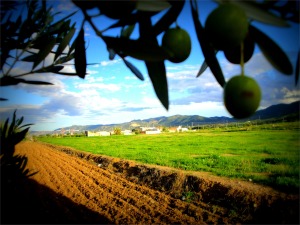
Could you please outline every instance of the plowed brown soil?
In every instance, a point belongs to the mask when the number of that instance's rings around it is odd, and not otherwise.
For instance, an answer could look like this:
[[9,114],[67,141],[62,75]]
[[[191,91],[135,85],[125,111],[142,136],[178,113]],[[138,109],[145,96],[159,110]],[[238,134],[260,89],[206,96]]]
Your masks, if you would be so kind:
[[[269,188],[245,182],[240,182],[207,176],[202,177],[198,174],[186,174],[179,171],[136,164],[133,162],[85,153],[66,148],[61,148],[34,142],[26,141],[16,146],[16,154],[27,155],[28,159],[27,169],[38,172],[21,185],[25,185],[22,194],[27,196],[18,207],[8,206],[18,216],[18,211],[22,211],[23,221],[30,223],[86,223],[109,224],[222,224],[255,223],[299,223],[299,195],[282,193]],[[22,220],[6,216],[6,222],[22,222]]]

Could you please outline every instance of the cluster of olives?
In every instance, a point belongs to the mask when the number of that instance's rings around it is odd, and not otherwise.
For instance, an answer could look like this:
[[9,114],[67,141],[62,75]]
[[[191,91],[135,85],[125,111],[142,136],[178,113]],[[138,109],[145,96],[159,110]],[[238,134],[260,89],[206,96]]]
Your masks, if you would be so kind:
[[[243,9],[236,5],[228,3],[224,4],[221,4],[209,14],[205,23],[205,32],[209,40],[215,49],[223,51],[227,60],[234,64],[241,64],[242,67],[252,56],[255,48],[255,43],[248,34],[249,21]],[[252,78],[242,73],[233,77],[225,84],[223,97],[225,106],[229,113],[236,118],[240,119],[248,117],[255,113],[255,112],[259,106],[261,98],[261,91],[257,82]],[[180,63],[187,59],[191,50],[191,42],[189,34],[183,29],[177,26],[178,27],[168,29],[165,33],[162,40],[162,47],[170,51],[173,55],[168,60],[175,63]]]
[[[241,64],[241,66],[251,58],[254,51],[254,42],[248,34],[249,22],[245,12],[237,5],[228,3],[224,4],[221,4],[209,14],[205,23],[205,31],[211,43],[215,49],[223,51],[226,58],[232,63],[237,64]],[[261,91],[259,86],[254,79],[243,74],[243,71],[242,74],[232,77],[224,86],[224,104],[230,114],[239,119],[249,117],[256,111],[259,106],[261,98]]]

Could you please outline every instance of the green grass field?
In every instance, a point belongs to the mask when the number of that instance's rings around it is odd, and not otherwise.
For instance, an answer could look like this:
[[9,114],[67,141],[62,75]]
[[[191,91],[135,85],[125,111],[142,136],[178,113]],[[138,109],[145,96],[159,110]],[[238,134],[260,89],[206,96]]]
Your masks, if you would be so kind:
[[261,130],[243,131],[221,130],[207,130],[195,132],[175,133],[167,133],[156,135],[135,135],[129,136],[117,135],[105,137],[67,137],[61,138],[45,137],[37,138],[40,141],[62,146],[68,146],[83,151],[126,159],[134,160],[138,162],[167,166],[185,170],[210,172],[216,175],[230,177],[234,178],[251,179],[255,182],[269,185],[274,187],[297,191],[299,187],[299,168],[300,161],[299,157],[300,147],[299,130],[285,128],[277,130]]

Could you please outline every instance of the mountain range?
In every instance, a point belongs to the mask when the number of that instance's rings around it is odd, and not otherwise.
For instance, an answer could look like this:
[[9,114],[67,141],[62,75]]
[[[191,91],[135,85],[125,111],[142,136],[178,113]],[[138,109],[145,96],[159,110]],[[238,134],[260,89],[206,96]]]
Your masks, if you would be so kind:
[[139,126],[163,126],[167,127],[182,126],[194,126],[206,124],[227,123],[239,121],[240,122],[246,121],[261,120],[299,120],[300,101],[298,101],[288,104],[279,104],[270,106],[265,109],[259,110],[251,117],[243,120],[237,120],[233,118],[223,116],[221,117],[205,117],[197,115],[175,115],[167,117],[164,116],[140,120],[133,120],[128,122],[116,124],[110,124],[102,125],[104,124],[90,125],[74,125],[57,129],[53,132],[56,132],[62,129],[67,130],[71,130],[84,131],[86,130],[95,131],[103,130],[101,131],[111,131],[115,127],[120,127],[122,130],[127,129],[132,129]]

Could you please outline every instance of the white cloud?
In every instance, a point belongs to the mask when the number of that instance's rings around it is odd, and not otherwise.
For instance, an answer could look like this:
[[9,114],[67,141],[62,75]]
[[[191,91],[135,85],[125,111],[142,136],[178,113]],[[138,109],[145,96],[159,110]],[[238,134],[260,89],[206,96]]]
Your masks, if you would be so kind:
[[85,81],[89,83],[102,82],[104,81],[104,78],[99,76],[98,77],[92,76],[86,76],[85,79]]
[[118,63],[123,59],[116,59],[116,60],[102,61],[100,63],[101,66],[108,66],[113,65]]
[[188,104],[180,105],[171,105],[170,108],[170,112],[174,111],[178,114],[187,115],[199,115],[207,117],[216,116],[226,116],[230,117],[224,106],[223,102],[222,102],[202,101],[204,102],[192,102]]
[[283,99],[280,101],[283,103],[291,103],[295,101],[299,101],[300,99],[300,90],[298,89],[291,90],[285,87],[283,87],[280,91],[283,95]]
[[180,71],[178,66],[176,69],[176,71],[168,72],[168,81],[170,93],[170,101],[175,105],[187,105],[192,102],[199,103],[205,101],[217,101],[217,102],[221,101],[222,88],[220,86],[217,82],[214,77],[211,73],[209,69],[199,77],[197,79],[196,76],[198,70],[196,66],[191,66],[187,65],[181,69],[184,69]]
[[120,86],[121,85],[112,84],[96,83],[90,83],[86,84],[80,84],[76,85],[76,88],[84,90],[91,89],[95,89],[100,91],[105,90],[113,92],[119,91],[121,89]]
[[96,70],[92,70],[88,68],[87,69],[87,74],[89,75],[96,74],[100,73]]
[[136,80],[136,77],[132,76],[125,76],[124,79],[127,80]]
[[[75,67],[72,65],[64,65],[64,67],[60,72],[72,73],[76,73]],[[72,64],[73,63],[74,63],[73,59],[72,61],[68,62]]]

